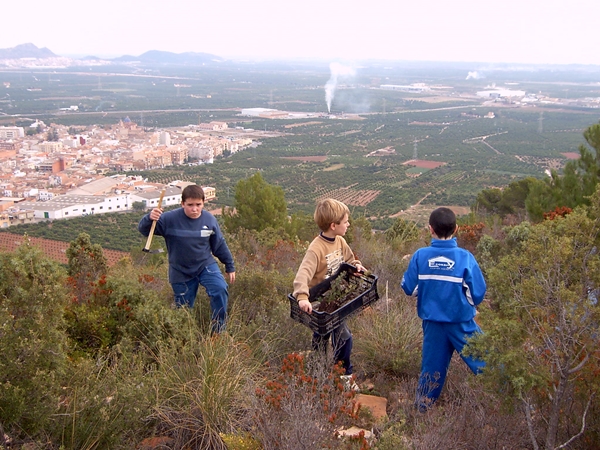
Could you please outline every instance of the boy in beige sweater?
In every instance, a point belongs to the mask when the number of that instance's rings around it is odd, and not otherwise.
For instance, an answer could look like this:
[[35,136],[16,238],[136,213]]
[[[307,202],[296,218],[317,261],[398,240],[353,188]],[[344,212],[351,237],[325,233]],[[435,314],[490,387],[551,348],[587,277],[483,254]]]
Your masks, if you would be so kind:
[[[300,309],[308,313],[312,313],[312,306],[309,300],[309,289],[336,273],[341,264],[345,262],[355,266],[360,273],[366,270],[356,257],[344,238],[349,225],[349,209],[345,204],[334,199],[324,199],[317,204],[314,215],[314,219],[321,232],[310,244],[295,277],[293,295],[298,301]],[[314,350],[325,351],[330,334],[336,362],[341,362],[348,380],[353,370],[350,359],[353,342],[352,335],[344,321],[340,326],[331,333],[323,336],[313,332],[312,346]]]

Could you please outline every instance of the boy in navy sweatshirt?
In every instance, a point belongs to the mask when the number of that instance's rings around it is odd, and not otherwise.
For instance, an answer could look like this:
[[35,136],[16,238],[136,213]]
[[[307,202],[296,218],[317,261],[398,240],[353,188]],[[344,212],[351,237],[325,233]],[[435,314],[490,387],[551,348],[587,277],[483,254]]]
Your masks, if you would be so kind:
[[169,280],[174,292],[175,303],[178,307],[185,306],[193,308],[199,285],[203,285],[210,300],[212,327],[213,332],[223,331],[225,327],[228,299],[228,286],[214,257],[224,264],[230,283],[235,282],[235,273],[234,260],[222,234],[216,218],[203,208],[205,199],[203,188],[195,184],[183,188],[181,208],[165,212],[160,208],[155,208],[141,219],[137,228],[144,236],[148,236],[153,221],[157,221],[154,234],[164,237],[167,248],[169,267]]
[[417,391],[416,407],[425,412],[438,399],[444,385],[448,368],[454,351],[456,350],[474,374],[479,373],[485,365],[484,361],[465,356],[461,352],[468,339],[477,333],[482,332],[474,319],[477,305],[482,302],[486,291],[486,284],[479,266],[474,257],[469,251],[459,248],[453,235],[457,229],[455,214],[449,208],[441,207],[432,212],[429,219],[429,227],[432,237],[431,245],[415,252],[403,277],[401,286],[405,293],[417,297],[417,313],[422,320],[423,336],[422,362]]

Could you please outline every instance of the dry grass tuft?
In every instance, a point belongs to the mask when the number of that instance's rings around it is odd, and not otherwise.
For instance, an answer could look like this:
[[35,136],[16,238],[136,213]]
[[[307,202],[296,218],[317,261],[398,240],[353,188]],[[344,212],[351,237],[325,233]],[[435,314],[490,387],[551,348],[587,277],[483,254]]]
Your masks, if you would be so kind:
[[209,448],[219,450],[227,449],[219,433],[228,433],[237,428],[244,413],[245,394],[248,386],[258,367],[247,346],[226,333],[208,337],[194,334],[188,343],[175,351],[169,350],[161,352],[157,359],[161,369],[156,386],[157,404],[152,418],[156,421],[160,430],[174,439],[176,448]]

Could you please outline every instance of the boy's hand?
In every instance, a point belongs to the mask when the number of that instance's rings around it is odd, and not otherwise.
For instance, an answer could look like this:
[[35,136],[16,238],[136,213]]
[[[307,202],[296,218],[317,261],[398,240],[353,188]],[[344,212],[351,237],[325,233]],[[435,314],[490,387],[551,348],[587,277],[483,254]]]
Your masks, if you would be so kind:
[[357,270],[357,274],[361,274],[366,272],[368,270],[365,267],[360,264],[356,264],[355,266]]
[[160,220],[159,219],[163,211],[161,208],[153,208],[149,215],[149,218],[154,221]]
[[309,300],[300,300],[298,303],[301,310],[309,314],[313,313],[312,312],[312,306]]

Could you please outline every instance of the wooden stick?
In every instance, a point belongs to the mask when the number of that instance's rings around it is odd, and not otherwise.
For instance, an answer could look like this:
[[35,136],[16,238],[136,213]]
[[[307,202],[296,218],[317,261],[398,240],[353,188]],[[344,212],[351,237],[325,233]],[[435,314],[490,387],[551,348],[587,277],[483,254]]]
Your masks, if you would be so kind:
[[[151,249],[150,248],[154,233],[157,221],[155,220],[154,220],[151,227],[147,240],[145,247],[144,246],[143,251],[147,252]],[[166,188],[162,190],[162,191],[158,201],[157,208],[161,208],[162,203]]]

